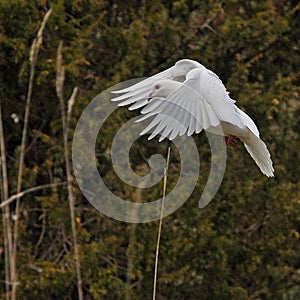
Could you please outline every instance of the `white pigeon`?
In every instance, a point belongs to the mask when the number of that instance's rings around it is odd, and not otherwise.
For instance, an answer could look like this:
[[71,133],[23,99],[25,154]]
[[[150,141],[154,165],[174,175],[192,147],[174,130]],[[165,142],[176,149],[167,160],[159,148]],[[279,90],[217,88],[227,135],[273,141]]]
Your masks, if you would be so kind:
[[213,133],[218,133],[217,128],[221,127],[226,138],[226,144],[235,146],[240,139],[244,143],[245,147],[260,169],[262,173],[269,177],[273,177],[274,171],[270,154],[264,142],[260,139],[257,127],[252,119],[244,112],[235,105],[235,101],[231,99],[224,85],[217,75],[196,61],[187,59],[182,59],[173,66],[166,70],[144,80],[127,88],[111,92],[113,93],[122,94],[110,100],[115,101],[120,101],[119,106],[131,105],[128,110],[132,110],[144,107],[140,112],[145,115],[138,121],[141,121],[153,116],[153,120],[140,134],[144,134],[151,132],[149,139],[151,139],[160,133],[160,141],[167,137],[172,140],[179,135],[187,134],[189,136],[194,133],[198,134],[203,130]]

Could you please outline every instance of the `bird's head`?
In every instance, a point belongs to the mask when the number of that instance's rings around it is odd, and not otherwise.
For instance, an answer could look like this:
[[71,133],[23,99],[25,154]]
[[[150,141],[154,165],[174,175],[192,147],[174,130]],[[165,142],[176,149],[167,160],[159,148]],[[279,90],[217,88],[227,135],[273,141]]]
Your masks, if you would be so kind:
[[150,95],[150,98],[159,97],[166,98],[166,97],[177,89],[181,83],[176,81],[170,80],[158,80],[153,86],[152,91]]

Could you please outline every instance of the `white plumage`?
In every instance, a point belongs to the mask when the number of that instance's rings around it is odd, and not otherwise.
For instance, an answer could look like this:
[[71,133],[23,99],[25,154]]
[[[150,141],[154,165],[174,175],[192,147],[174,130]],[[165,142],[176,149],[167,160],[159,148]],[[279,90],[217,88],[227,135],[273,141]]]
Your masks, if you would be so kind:
[[222,82],[216,74],[206,68],[201,64],[195,61],[187,59],[182,59],[170,68],[127,88],[112,93],[122,94],[112,99],[112,101],[120,101],[119,106],[131,105],[128,110],[132,110],[144,107],[140,112],[144,115],[139,122],[153,116],[152,122],[140,133],[144,134],[151,132],[149,139],[151,139],[160,133],[160,141],[167,137],[171,140],[180,135],[186,134],[189,136],[195,133],[200,133],[203,129],[212,133],[217,133],[216,127],[221,125],[224,135],[237,138],[244,143],[245,147],[260,169],[267,177],[273,176],[274,171],[270,154],[264,142],[260,139],[258,130],[252,119],[235,105],[235,101],[231,99],[225,87]]

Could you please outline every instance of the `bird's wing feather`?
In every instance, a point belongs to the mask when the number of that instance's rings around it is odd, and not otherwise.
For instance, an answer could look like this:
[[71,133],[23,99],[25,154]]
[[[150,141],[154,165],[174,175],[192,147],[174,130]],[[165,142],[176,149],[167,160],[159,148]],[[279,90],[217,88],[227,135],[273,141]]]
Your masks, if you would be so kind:
[[246,113],[236,106],[235,107],[239,114],[242,121],[243,121],[244,125],[248,127],[254,135],[255,134],[258,138],[260,135],[259,130],[254,122]]
[[[229,94],[224,85],[217,75],[206,68],[205,72],[202,72],[199,84],[197,87],[199,92],[202,96],[211,106],[221,121],[230,123],[239,127],[240,128],[244,128],[243,119],[242,121],[240,115],[236,109],[235,101],[229,97]],[[193,73],[197,73],[194,70]]]
[[173,66],[153,76],[143,80],[126,88],[118,90],[112,91],[113,94],[121,94],[111,99],[111,101],[120,101],[119,106],[123,106],[133,104],[135,104],[129,108],[134,109],[139,108],[147,104],[149,99],[149,95],[152,89],[154,84],[159,81],[169,79],[179,82],[184,81],[189,70],[201,66],[198,62],[188,59],[184,59],[179,61]]
[[[112,91],[112,93],[120,94],[134,92],[138,90],[142,90],[144,88],[151,88],[153,84],[157,81],[164,79],[169,79],[173,77],[174,76],[174,72],[176,68],[177,67],[173,66],[161,72],[156,74],[137,83],[126,88],[120,90]],[[119,100],[114,100],[117,101]]]
[[241,140],[244,142],[245,147],[257,165],[260,169],[262,173],[269,177],[273,177],[274,175],[274,170],[273,165],[270,154],[264,142],[257,136],[253,133],[251,129],[248,129],[249,133],[247,137]]
[[113,101],[120,101],[119,106],[123,106],[133,104],[130,108],[131,110],[139,108],[147,104],[148,103],[149,95],[152,89],[154,84],[158,81],[166,79],[172,79],[176,77],[176,72],[177,66],[172,66],[172,67],[153,76],[143,80],[126,88],[120,90],[112,91],[113,94],[122,94],[115,97],[110,100]]
[[[152,121],[141,133],[141,135],[149,132],[153,132],[148,139],[151,139],[160,133],[161,135],[160,141],[168,136],[171,141],[178,135],[184,135],[187,131],[190,136],[195,132],[199,133],[202,129],[206,129],[212,126],[216,126],[220,124],[220,120],[209,103],[203,98],[199,92],[194,88],[195,84],[194,79],[188,79],[183,83],[178,83],[178,88],[163,100],[160,98],[154,98],[141,112],[147,114],[143,119],[147,118],[148,113],[150,116],[157,115]],[[160,101],[159,105],[153,102],[156,101]]]

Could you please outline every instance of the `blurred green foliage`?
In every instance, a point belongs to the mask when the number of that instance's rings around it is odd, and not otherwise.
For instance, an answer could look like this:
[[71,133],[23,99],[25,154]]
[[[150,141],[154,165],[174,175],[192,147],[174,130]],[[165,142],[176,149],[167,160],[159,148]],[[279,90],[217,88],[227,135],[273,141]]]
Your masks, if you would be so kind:
[[[299,100],[300,30],[299,2],[291,0],[227,0],[223,1],[203,0],[164,0],[142,1],[98,0],[51,1],[0,0],[0,99],[3,111],[9,175],[10,193],[15,193],[18,156],[29,73],[29,50],[45,14],[51,6],[53,11],[43,35],[44,41],[38,58],[29,125],[29,137],[25,160],[23,189],[42,184],[66,180],[59,103],[55,93],[56,53],[60,40],[64,41],[63,53],[66,70],[65,97],[69,98],[75,85],[81,91],[75,103],[70,130],[71,136],[83,109],[101,91],[121,81],[150,75],[169,67],[181,58],[196,59],[219,75],[238,104],[256,121],[272,155],[275,168],[275,179],[268,179],[263,176],[243,148],[228,149],[227,170],[220,190],[210,205],[202,210],[198,210],[198,202],[209,171],[209,147],[205,138],[196,136],[201,162],[201,173],[196,189],[188,201],[178,211],[164,219],[158,274],[158,299],[300,299],[300,200],[299,175],[300,171],[299,146],[300,112]],[[76,209],[84,294],[84,299],[150,299],[152,294],[153,272],[158,222],[136,225],[120,223],[103,215],[91,206],[75,184]],[[18,299],[77,299],[73,246],[66,187],[33,193],[22,198],[18,260]],[[109,154],[112,134],[134,115],[121,108],[108,122],[105,132],[97,141],[97,155],[100,171],[106,182],[115,193],[134,199],[154,200],[161,196],[162,184],[141,192],[124,185],[113,171]],[[141,175],[149,170],[144,158],[156,153],[166,154],[168,142],[158,144],[157,140],[149,142],[143,137],[132,147],[133,167]],[[181,162],[173,146],[169,176],[169,190],[176,182]],[[0,224],[0,299],[5,299],[3,240]],[[19,122],[15,123],[12,114],[19,116]]]

